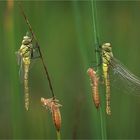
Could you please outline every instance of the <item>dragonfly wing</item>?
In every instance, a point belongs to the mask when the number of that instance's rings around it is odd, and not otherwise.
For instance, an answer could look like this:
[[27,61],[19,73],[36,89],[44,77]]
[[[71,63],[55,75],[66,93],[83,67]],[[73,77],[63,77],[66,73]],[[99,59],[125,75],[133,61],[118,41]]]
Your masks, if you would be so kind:
[[32,48],[32,52],[31,55],[32,53],[31,58],[33,59],[40,58],[40,55],[39,50],[37,45],[37,43],[33,49]]
[[23,63],[22,57],[21,56],[18,51],[16,52],[15,53],[17,58],[17,62],[20,67],[19,70],[19,74],[20,82],[23,83],[24,77]]
[[17,58],[17,62],[19,66],[21,62],[21,57],[18,51],[16,52],[15,53]]
[[111,67],[113,71],[112,74],[114,78],[113,79],[112,76],[111,76],[111,80],[112,79],[114,80],[112,81],[118,85],[116,86],[120,85],[118,86],[122,88],[119,89],[123,89],[123,91],[127,92],[125,93],[130,93],[134,95],[139,95],[140,97],[140,78],[136,76],[125,67],[120,61],[115,58],[111,58],[110,64],[110,68]]
[[23,83],[24,79],[24,65],[23,67],[24,64],[21,58],[20,65],[19,74],[20,82]]

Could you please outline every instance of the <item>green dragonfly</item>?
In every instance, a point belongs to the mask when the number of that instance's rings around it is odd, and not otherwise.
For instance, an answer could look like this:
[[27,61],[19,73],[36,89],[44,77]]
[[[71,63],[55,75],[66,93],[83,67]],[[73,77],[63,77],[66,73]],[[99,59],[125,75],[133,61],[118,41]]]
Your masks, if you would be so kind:
[[32,43],[32,39],[28,34],[27,32],[26,36],[23,37],[22,44],[19,50],[18,51],[17,53],[16,51],[18,58],[18,63],[20,66],[20,68],[19,73],[21,78],[21,76],[23,77],[24,85],[25,101],[25,109],[28,110],[29,108],[29,89],[28,82],[29,68],[31,63],[31,59],[34,58],[34,55],[33,55],[36,50],[36,48],[34,48]]
[[113,56],[112,47],[110,43],[104,43],[101,47],[102,64],[102,66],[104,78],[105,83],[106,87],[106,112],[109,116],[111,114],[110,103],[110,69],[114,70],[113,71],[113,75],[115,75],[120,81],[122,85],[123,83],[123,87],[127,86],[128,93],[132,93],[134,95],[140,95],[140,78],[136,76],[132,73],[118,60]]

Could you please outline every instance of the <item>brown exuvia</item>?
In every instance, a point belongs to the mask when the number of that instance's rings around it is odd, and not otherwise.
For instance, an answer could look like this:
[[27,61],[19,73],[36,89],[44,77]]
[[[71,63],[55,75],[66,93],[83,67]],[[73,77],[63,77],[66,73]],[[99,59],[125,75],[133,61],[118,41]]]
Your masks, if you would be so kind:
[[53,121],[55,125],[57,131],[60,131],[61,125],[61,115],[59,107],[63,106],[57,102],[60,102],[56,99],[50,98],[49,99],[41,98],[41,102],[43,105],[45,107],[51,111]]
[[87,72],[89,76],[91,81],[92,93],[93,101],[96,107],[97,108],[98,108],[100,104],[100,100],[98,88],[98,81],[99,79],[96,73],[93,68],[89,68],[87,71]]

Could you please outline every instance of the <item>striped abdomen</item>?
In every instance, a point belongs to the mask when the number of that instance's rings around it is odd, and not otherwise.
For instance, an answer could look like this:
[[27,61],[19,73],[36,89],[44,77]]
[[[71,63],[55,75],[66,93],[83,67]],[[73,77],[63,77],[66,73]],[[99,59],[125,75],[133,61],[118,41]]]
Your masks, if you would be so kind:
[[103,64],[103,72],[105,81],[106,89],[106,113],[109,115],[111,115],[110,100],[110,95],[111,97],[110,92],[110,84],[109,75],[108,71],[109,73],[109,68],[108,64]]
[[25,100],[25,107],[27,111],[29,108],[29,91],[28,78],[29,70],[30,60],[28,58],[24,58],[24,90],[25,96],[24,94],[25,98],[24,96]]
[[57,104],[58,100],[57,99],[49,98],[50,99],[41,98],[41,101],[43,105],[44,106],[50,110],[51,112],[53,121],[55,125],[57,131],[59,132],[61,127],[61,115],[59,107],[63,106],[61,105],[58,103]]
[[87,72],[89,76],[91,81],[92,93],[93,101],[96,107],[97,108],[98,108],[100,104],[100,100],[98,88],[98,79],[99,79],[96,74],[96,73],[93,68],[89,68]]

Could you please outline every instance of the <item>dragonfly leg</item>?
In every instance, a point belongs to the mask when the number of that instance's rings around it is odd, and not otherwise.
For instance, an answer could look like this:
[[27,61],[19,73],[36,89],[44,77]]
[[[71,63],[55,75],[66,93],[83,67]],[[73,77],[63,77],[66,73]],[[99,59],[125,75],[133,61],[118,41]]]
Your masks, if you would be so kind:
[[34,37],[32,35],[31,39],[31,43],[33,41]]
[[103,85],[105,84],[104,77],[102,74],[99,78],[99,84],[100,82],[102,86]]
[[95,53],[101,53],[101,50],[96,48],[95,51]]
[[101,66],[102,62],[101,55],[101,48],[99,46],[98,44],[98,49],[96,46],[95,53],[99,53],[100,56],[99,59],[100,57],[99,62],[100,60],[99,64],[96,65],[96,67],[97,67]]
[[96,44],[95,45],[95,49],[96,47],[95,52],[101,53],[102,50],[100,49],[102,49],[101,46],[102,45]]
[[[31,59],[35,59],[40,58],[40,53],[39,55],[38,47],[36,47],[32,49],[31,55]],[[35,54],[36,51],[36,56]]]
[[98,63],[100,64],[93,65],[93,67],[98,67],[102,65],[102,62]]
[[40,58],[40,54],[39,56],[33,56],[35,55],[31,56],[31,59],[36,59]]

